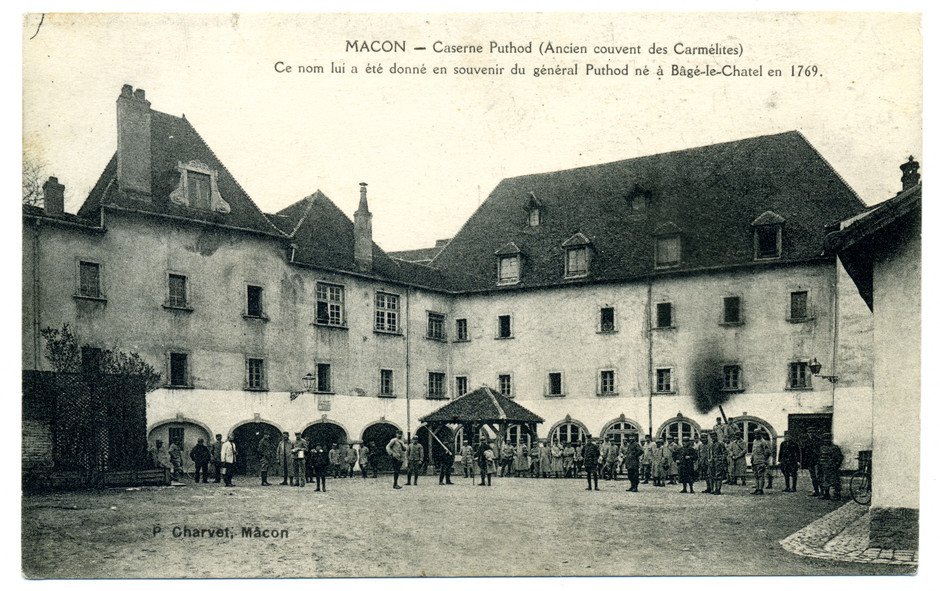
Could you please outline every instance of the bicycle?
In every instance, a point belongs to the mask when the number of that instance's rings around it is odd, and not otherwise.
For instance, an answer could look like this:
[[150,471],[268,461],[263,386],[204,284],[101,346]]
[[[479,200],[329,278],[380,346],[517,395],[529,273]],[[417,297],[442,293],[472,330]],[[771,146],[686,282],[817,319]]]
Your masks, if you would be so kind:
[[867,505],[871,503],[871,490],[872,462],[870,458],[870,451],[867,458],[863,458],[861,452],[859,460],[860,469],[852,475],[849,484],[849,488],[852,499],[857,503],[863,505]]

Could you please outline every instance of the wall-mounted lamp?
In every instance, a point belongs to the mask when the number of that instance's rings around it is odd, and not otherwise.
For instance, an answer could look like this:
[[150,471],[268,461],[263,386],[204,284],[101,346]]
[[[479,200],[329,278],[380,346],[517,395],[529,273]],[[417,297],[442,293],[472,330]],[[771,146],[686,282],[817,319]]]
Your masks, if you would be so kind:
[[825,379],[831,383],[834,384],[839,381],[839,376],[831,375],[818,375],[821,370],[822,366],[815,357],[812,362],[809,364],[809,368],[812,374],[817,377]]
[[304,390],[308,393],[312,393],[313,389],[316,378],[312,374],[308,373],[302,379],[303,384],[304,386]]

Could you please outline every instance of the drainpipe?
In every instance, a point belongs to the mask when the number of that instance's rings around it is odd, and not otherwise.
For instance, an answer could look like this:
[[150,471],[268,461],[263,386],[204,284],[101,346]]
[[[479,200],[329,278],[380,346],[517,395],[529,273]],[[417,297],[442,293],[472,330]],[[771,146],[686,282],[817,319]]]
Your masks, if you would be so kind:
[[41,328],[40,309],[40,281],[39,270],[40,230],[41,220],[37,219],[35,223],[35,229],[33,237],[33,257],[32,271],[33,279],[33,345],[33,370],[40,370],[40,332]]
[[406,305],[405,332],[404,336],[406,349],[405,385],[406,409],[406,424],[407,438],[411,439],[411,424],[410,401],[410,316],[411,288],[409,285],[406,289]]
[[647,283],[647,294],[646,319],[645,317],[648,346],[648,385],[647,389],[648,397],[648,434],[652,437],[653,415],[653,369],[652,318],[651,300],[652,282],[652,277],[649,277]]

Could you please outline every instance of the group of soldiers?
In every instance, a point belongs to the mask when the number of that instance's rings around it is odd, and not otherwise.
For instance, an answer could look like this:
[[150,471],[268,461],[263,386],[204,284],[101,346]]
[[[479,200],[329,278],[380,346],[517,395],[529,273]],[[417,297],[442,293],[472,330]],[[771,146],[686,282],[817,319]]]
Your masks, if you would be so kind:
[[[629,492],[638,492],[639,483],[660,487],[682,484],[681,493],[695,493],[695,482],[705,481],[705,493],[720,495],[724,484],[747,486],[747,444],[741,431],[718,418],[714,430],[679,441],[674,437],[654,439],[648,434],[641,444],[638,433],[627,434],[620,445],[613,438],[603,441],[589,436],[583,446],[555,442],[548,446],[543,442],[530,450],[522,441],[518,445],[488,441],[457,455],[453,444],[436,438],[430,454],[439,474],[439,485],[452,485],[451,473],[455,464],[463,468],[465,478],[473,478],[478,471],[482,485],[492,485],[492,476],[566,477],[578,479],[583,471],[588,481],[587,490],[598,490],[599,478],[616,481],[625,471],[630,484]],[[778,453],[766,432],[758,430],[749,452],[756,496],[773,487],[773,469],[778,466],[785,483],[784,492],[796,492],[799,469],[808,470],[814,491],[810,496],[841,501],[840,469],[844,459],[841,449],[832,442],[831,434],[811,430],[798,441],[786,431]],[[271,469],[283,475],[282,485],[303,487],[308,483],[316,483],[316,491],[326,491],[326,477],[351,478],[357,463],[364,479],[371,469],[374,479],[378,474],[375,443],[361,444],[359,448],[333,443],[331,449],[309,444],[299,431],[292,440],[286,431],[278,443],[266,432],[256,447],[262,486],[270,486],[268,475]],[[195,465],[195,481],[208,482],[209,466],[214,466],[215,482],[234,487],[235,443],[219,434],[208,447],[201,438],[189,453]],[[426,459],[424,447],[416,438],[405,441],[399,431],[384,449],[393,466],[393,488],[399,488],[399,473],[407,475],[406,486],[417,486]],[[155,467],[168,469],[173,481],[182,476],[182,442],[174,440],[167,449],[159,439],[149,453]]]

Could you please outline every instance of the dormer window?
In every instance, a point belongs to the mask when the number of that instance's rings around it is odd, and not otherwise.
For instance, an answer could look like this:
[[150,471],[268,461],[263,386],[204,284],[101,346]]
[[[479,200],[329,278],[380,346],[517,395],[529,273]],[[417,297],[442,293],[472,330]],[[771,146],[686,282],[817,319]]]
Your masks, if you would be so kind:
[[769,259],[775,259],[780,258],[782,249],[782,228],[785,221],[782,217],[772,211],[767,211],[752,222],[754,237],[754,256],[755,260]]
[[498,278],[497,285],[509,285],[519,283],[521,275],[521,253],[518,247],[513,243],[509,243],[496,252],[498,263]]
[[528,225],[531,227],[536,227],[541,225],[542,221],[542,205],[533,192],[529,192],[528,198],[526,199],[525,208],[528,214]]
[[669,223],[663,225],[654,232],[655,240],[655,251],[654,255],[656,268],[665,268],[678,266],[681,261],[681,231],[675,224]]
[[199,161],[194,160],[187,163],[178,162],[177,170],[180,174],[179,186],[169,195],[172,203],[192,208],[220,213],[228,213],[232,210],[229,205],[222,197],[218,189],[217,178],[217,171],[212,169],[207,165]]
[[591,248],[591,242],[583,233],[579,232],[564,242],[562,246],[565,250],[565,278],[571,278],[584,277],[588,275],[589,271]]

